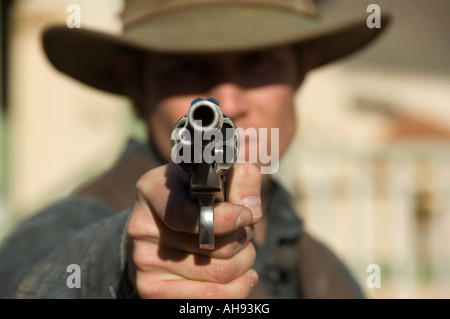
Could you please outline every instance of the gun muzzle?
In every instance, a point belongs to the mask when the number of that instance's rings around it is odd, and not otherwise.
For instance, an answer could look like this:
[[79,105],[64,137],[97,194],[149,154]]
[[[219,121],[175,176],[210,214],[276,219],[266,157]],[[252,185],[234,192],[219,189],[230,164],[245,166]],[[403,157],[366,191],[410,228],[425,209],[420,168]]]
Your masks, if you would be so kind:
[[202,132],[208,131],[210,129],[217,129],[221,130],[223,125],[223,115],[218,105],[208,100],[200,100],[192,104],[187,114],[187,121],[188,129],[201,131]]

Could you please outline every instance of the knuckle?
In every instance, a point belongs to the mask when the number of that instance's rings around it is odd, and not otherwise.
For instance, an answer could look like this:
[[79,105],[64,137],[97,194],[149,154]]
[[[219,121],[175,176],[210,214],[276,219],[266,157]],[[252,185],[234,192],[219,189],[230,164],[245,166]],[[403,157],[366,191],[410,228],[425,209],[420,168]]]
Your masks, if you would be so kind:
[[130,218],[127,225],[126,231],[129,238],[133,239],[138,236],[139,230],[139,223],[137,220],[137,214],[135,213],[133,213]]
[[242,248],[247,246],[251,240],[253,236],[252,227],[248,226],[247,227],[239,229],[234,232],[234,239],[237,245],[237,247]]
[[150,267],[154,266],[155,262],[154,258],[152,258],[152,254],[145,253],[147,249],[148,245],[142,245],[139,241],[135,241],[132,254],[134,264],[137,270],[147,271]]
[[239,178],[246,178],[244,179],[251,177],[259,177],[260,173],[259,170],[256,165],[255,165],[251,163],[241,163],[243,164],[239,165],[235,171],[235,175],[236,173]]
[[223,259],[227,260],[230,259],[238,253],[247,246],[252,245],[251,240],[253,236],[253,227],[247,226],[247,227],[239,229],[229,234],[223,239],[225,243],[219,248],[221,249],[216,250],[216,258]]
[[163,177],[168,165],[162,165],[147,171],[142,175],[140,176],[135,185],[135,186],[138,191],[145,192],[151,191],[153,189],[155,190],[159,188],[161,183],[161,177]]
[[230,262],[221,262],[215,266],[213,272],[213,276],[216,281],[220,283],[228,283],[232,281],[235,278],[236,272],[234,265]]
[[148,171],[141,176],[136,183],[136,189],[138,193],[144,193],[146,189],[148,189],[150,181],[152,181],[154,173],[153,170],[149,170],[151,171]]
[[217,258],[225,259],[229,259],[233,257],[235,255],[239,248],[240,244],[236,242],[231,242],[233,243],[228,244],[220,249],[217,253]]

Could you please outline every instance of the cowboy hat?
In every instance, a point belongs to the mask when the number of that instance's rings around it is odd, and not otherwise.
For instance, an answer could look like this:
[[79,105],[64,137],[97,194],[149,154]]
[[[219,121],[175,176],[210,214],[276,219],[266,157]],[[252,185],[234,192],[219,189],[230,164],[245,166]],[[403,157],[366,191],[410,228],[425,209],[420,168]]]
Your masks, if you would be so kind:
[[[114,67],[117,52],[124,49],[140,52],[187,53],[207,53],[261,49],[278,45],[293,44],[302,44],[313,41],[319,44],[320,51],[318,57],[317,67],[346,56],[369,43],[380,33],[382,29],[368,28],[365,15],[343,22],[329,24],[321,20],[312,0],[125,0],[123,14],[123,32],[120,36],[82,28],[69,28],[65,25],[52,26],[45,29],[43,35],[43,47],[50,61],[57,69],[90,86],[112,93],[125,94]],[[388,23],[388,16],[382,16],[383,28]]]

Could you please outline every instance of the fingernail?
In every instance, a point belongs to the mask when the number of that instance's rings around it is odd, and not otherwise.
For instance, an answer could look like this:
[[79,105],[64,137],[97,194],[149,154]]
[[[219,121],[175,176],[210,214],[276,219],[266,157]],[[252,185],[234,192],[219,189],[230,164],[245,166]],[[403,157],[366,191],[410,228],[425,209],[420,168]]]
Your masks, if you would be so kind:
[[259,279],[258,276],[259,275],[255,272],[257,271],[251,271],[251,286],[254,287],[255,287]]
[[250,197],[245,197],[241,202],[241,204],[249,208],[252,212],[254,218],[258,218],[262,216],[262,214],[261,201],[259,197],[253,196],[248,196]]
[[241,212],[236,221],[236,228],[241,228],[250,225],[252,220],[252,215],[251,213],[247,211],[242,211],[244,212]]

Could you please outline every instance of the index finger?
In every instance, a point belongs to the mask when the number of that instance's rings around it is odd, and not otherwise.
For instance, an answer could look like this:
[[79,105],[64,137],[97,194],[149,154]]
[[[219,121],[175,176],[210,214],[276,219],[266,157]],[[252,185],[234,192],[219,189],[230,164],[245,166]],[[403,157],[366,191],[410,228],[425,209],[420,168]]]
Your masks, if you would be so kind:
[[[147,211],[156,214],[166,227],[175,231],[191,233],[198,233],[199,229],[198,224],[200,208],[197,201],[191,198],[189,191],[189,177],[178,167],[174,164],[170,164],[155,169],[146,173],[137,183],[138,198],[147,206]],[[247,226],[251,223],[252,215],[251,211],[247,208],[241,205],[234,205],[230,203],[220,202],[215,204],[215,217],[214,230],[216,235],[222,235],[233,231],[239,228]]]
[[251,210],[254,220],[258,220],[262,217],[261,198],[261,174],[258,167],[256,165],[249,163],[236,163],[227,178],[227,200],[232,203],[244,206]]

